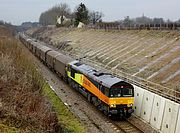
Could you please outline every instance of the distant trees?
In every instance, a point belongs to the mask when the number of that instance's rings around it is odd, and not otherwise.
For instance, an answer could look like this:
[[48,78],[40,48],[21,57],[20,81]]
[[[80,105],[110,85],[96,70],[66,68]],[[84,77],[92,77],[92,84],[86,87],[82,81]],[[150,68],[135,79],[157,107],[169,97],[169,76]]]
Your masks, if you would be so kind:
[[135,23],[138,24],[142,24],[140,25],[146,24],[150,24],[152,21],[153,20],[143,15],[144,16],[135,18]]
[[85,4],[81,3],[80,3],[74,11],[75,12],[71,12],[71,10],[68,4],[64,3],[60,3],[62,4],[57,5],[42,13],[41,14],[39,19],[39,23],[44,26],[51,25],[56,25],[57,27],[62,26],[78,26],[79,22],[81,22],[85,24],[85,25],[89,24],[94,26],[93,27],[99,26],[100,27],[110,27],[116,25],[117,29],[122,27],[123,28],[132,28],[130,27],[136,28],[140,28],[140,29],[144,28],[151,29],[148,27],[169,27],[172,29],[176,28],[174,27],[179,27],[180,23],[180,20],[174,22],[169,20],[166,21],[162,18],[150,18],[146,16],[142,15],[141,17],[131,18],[128,16],[126,17],[122,20],[117,21],[108,23],[102,21],[102,17],[104,17],[104,15],[102,12],[96,11],[89,11]]
[[[68,26],[74,24],[76,26],[81,22],[85,24],[86,25],[90,23],[92,23],[94,25],[98,22],[102,21],[102,17],[105,15],[103,13],[98,11],[94,11],[90,12],[87,8],[85,4],[81,3],[78,5],[74,12],[71,12],[71,10],[68,4],[64,3],[60,3],[62,4],[57,5],[42,13],[41,14],[39,18],[39,23],[44,26],[51,25],[55,25],[59,27],[60,26],[64,26],[63,22],[64,23],[69,23],[67,24]],[[65,22],[64,18],[67,18],[65,19],[69,21],[67,22],[68,21]]]
[[50,10],[46,11],[42,13],[41,14],[39,19],[39,23],[44,26],[49,25],[55,24],[56,22],[55,23],[56,19],[56,18],[58,14],[52,11],[53,10]]
[[166,23],[172,23],[169,19],[167,22],[162,18],[154,18],[152,19],[143,15],[143,16],[135,18],[131,18],[128,16],[124,18],[125,19],[119,21],[119,25],[123,26],[124,27],[131,27],[138,26],[142,27],[150,25],[152,26],[156,26],[156,25],[160,27],[161,26],[165,24]]
[[0,20],[0,25],[3,25],[4,23],[4,21],[2,20]]
[[84,23],[85,24],[92,23],[94,26],[97,22],[102,21],[102,17],[105,15],[101,12],[97,11],[89,11],[83,3],[80,3],[80,4],[76,10],[75,11],[75,25],[76,27],[79,23],[80,22]]
[[175,22],[180,25],[180,19]]
[[116,30],[125,29],[148,29],[146,30],[155,29],[172,29],[172,30],[176,29],[180,29],[180,19],[176,21],[172,21],[168,19],[169,20],[165,20],[162,18],[150,18],[146,16],[145,17],[144,14],[141,17],[131,18],[128,16],[123,19],[117,21],[111,22],[102,22],[95,23],[97,24],[93,26],[89,25],[93,28],[99,28],[107,30],[112,29],[118,29]]
[[132,21],[128,15],[126,18],[125,16],[125,19],[123,21],[123,25],[127,27],[128,27],[132,26],[130,25],[133,24],[133,19]]
[[89,13],[90,22],[92,22],[94,26],[96,23],[96,22],[101,21],[101,20],[104,15],[102,12],[94,11],[93,11]]
[[165,23],[163,18],[154,18],[152,21],[153,24],[157,24],[161,25]]
[[76,27],[79,23],[80,22],[81,22],[85,24],[88,24],[89,22],[89,15],[88,14],[89,12],[85,5],[86,4],[80,3],[80,4],[75,11],[75,23],[74,23]]
[[63,20],[64,16],[69,17],[70,17],[71,11],[69,7],[70,6],[65,3],[61,4],[63,3],[61,3],[58,8],[59,8],[59,16],[57,16],[61,18],[61,24],[63,24],[64,18]]
[[[71,15],[71,11],[69,7],[70,6],[65,3],[60,3],[62,4],[57,5],[46,11],[42,13],[41,14],[39,19],[39,23],[44,26],[49,25],[55,25],[58,17],[62,16],[70,17]],[[61,19],[61,22],[63,22],[63,19]],[[60,17],[62,18],[64,17]]]
[[159,25],[163,24],[166,22],[162,19],[164,18],[154,18],[152,19],[147,17],[143,15],[142,17],[139,17],[132,19],[128,16],[124,18],[126,19],[123,20],[123,26],[127,27],[135,25],[150,25],[150,24],[154,25],[158,24]]

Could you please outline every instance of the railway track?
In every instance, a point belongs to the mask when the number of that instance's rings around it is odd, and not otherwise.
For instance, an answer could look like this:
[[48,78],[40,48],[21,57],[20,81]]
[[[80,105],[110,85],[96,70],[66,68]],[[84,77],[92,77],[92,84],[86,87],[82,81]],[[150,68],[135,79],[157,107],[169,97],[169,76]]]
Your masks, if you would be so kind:
[[137,127],[131,123],[127,120],[123,120],[125,121],[114,121],[113,124],[120,130],[122,131],[120,132],[127,133],[142,133],[144,132]]

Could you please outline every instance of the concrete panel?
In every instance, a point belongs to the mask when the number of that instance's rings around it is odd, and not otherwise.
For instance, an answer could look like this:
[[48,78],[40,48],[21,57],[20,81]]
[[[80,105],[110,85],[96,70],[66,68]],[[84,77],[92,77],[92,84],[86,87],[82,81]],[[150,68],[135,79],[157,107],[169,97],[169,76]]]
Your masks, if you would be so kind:
[[178,114],[179,108],[179,104],[176,103],[172,101],[168,100],[166,100],[165,105],[165,110],[163,118],[162,127],[161,131],[164,133],[175,133],[176,126]]
[[134,92],[135,99],[134,104],[133,108],[134,106],[134,114],[138,116],[140,116],[141,109],[144,92],[144,89],[141,88],[137,86],[133,85],[134,86],[134,90],[135,94]]
[[148,92],[150,91],[145,90],[144,93],[142,105],[141,110],[141,115],[140,113],[141,118],[145,120],[146,122],[150,122],[150,118],[152,110],[153,103],[154,99],[154,93]]
[[158,95],[154,94],[154,100],[153,104],[152,109],[150,120],[150,124],[157,129],[158,129],[160,130],[163,117],[164,110],[165,106],[165,98],[162,97]]
[[179,107],[178,120],[177,119],[176,129],[175,133],[180,133],[180,105]]

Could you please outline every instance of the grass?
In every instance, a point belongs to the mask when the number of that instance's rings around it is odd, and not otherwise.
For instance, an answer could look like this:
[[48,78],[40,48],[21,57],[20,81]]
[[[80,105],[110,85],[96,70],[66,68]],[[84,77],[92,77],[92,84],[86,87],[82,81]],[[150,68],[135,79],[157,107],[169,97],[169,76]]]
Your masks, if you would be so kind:
[[48,98],[52,104],[56,111],[58,116],[58,119],[63,128],[63,131],[66,132],[81,133],[85,133],[87,132],[85,128],[81,125],[80,121],[74,116],[64,104],[55,93],[50,87],[48,84],[45,84],[44,88],[43,86],[43,91],[46,97],[48,97]]
[[0,132],[3,133],[19,133],[20,131],[16,128],[14,127],[10,127],[3,124],[0,124]]

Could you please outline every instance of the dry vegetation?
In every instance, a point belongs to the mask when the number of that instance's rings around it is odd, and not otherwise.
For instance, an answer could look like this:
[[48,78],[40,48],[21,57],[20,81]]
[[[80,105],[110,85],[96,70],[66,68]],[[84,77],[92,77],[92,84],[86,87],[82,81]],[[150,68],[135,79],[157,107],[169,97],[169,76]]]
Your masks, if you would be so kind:
[[5,27],[1,28],[0,26],[0,32],[3,33],[0,37],[0,124],[1,124],[0,128],[0,132],[11,132],[10,129],[3,130],[3,125],[7,125],[9,127],[14,127],[23,132],[61,132],[61,127],[58,121],[57,115],[53,108],[51,104],[42,94],[42,89],[45,84],[42,77],[36,72],[35,67],[29,62],[32,61],[26,52],[24,52],[22,47],[17,40],[13,38]]

